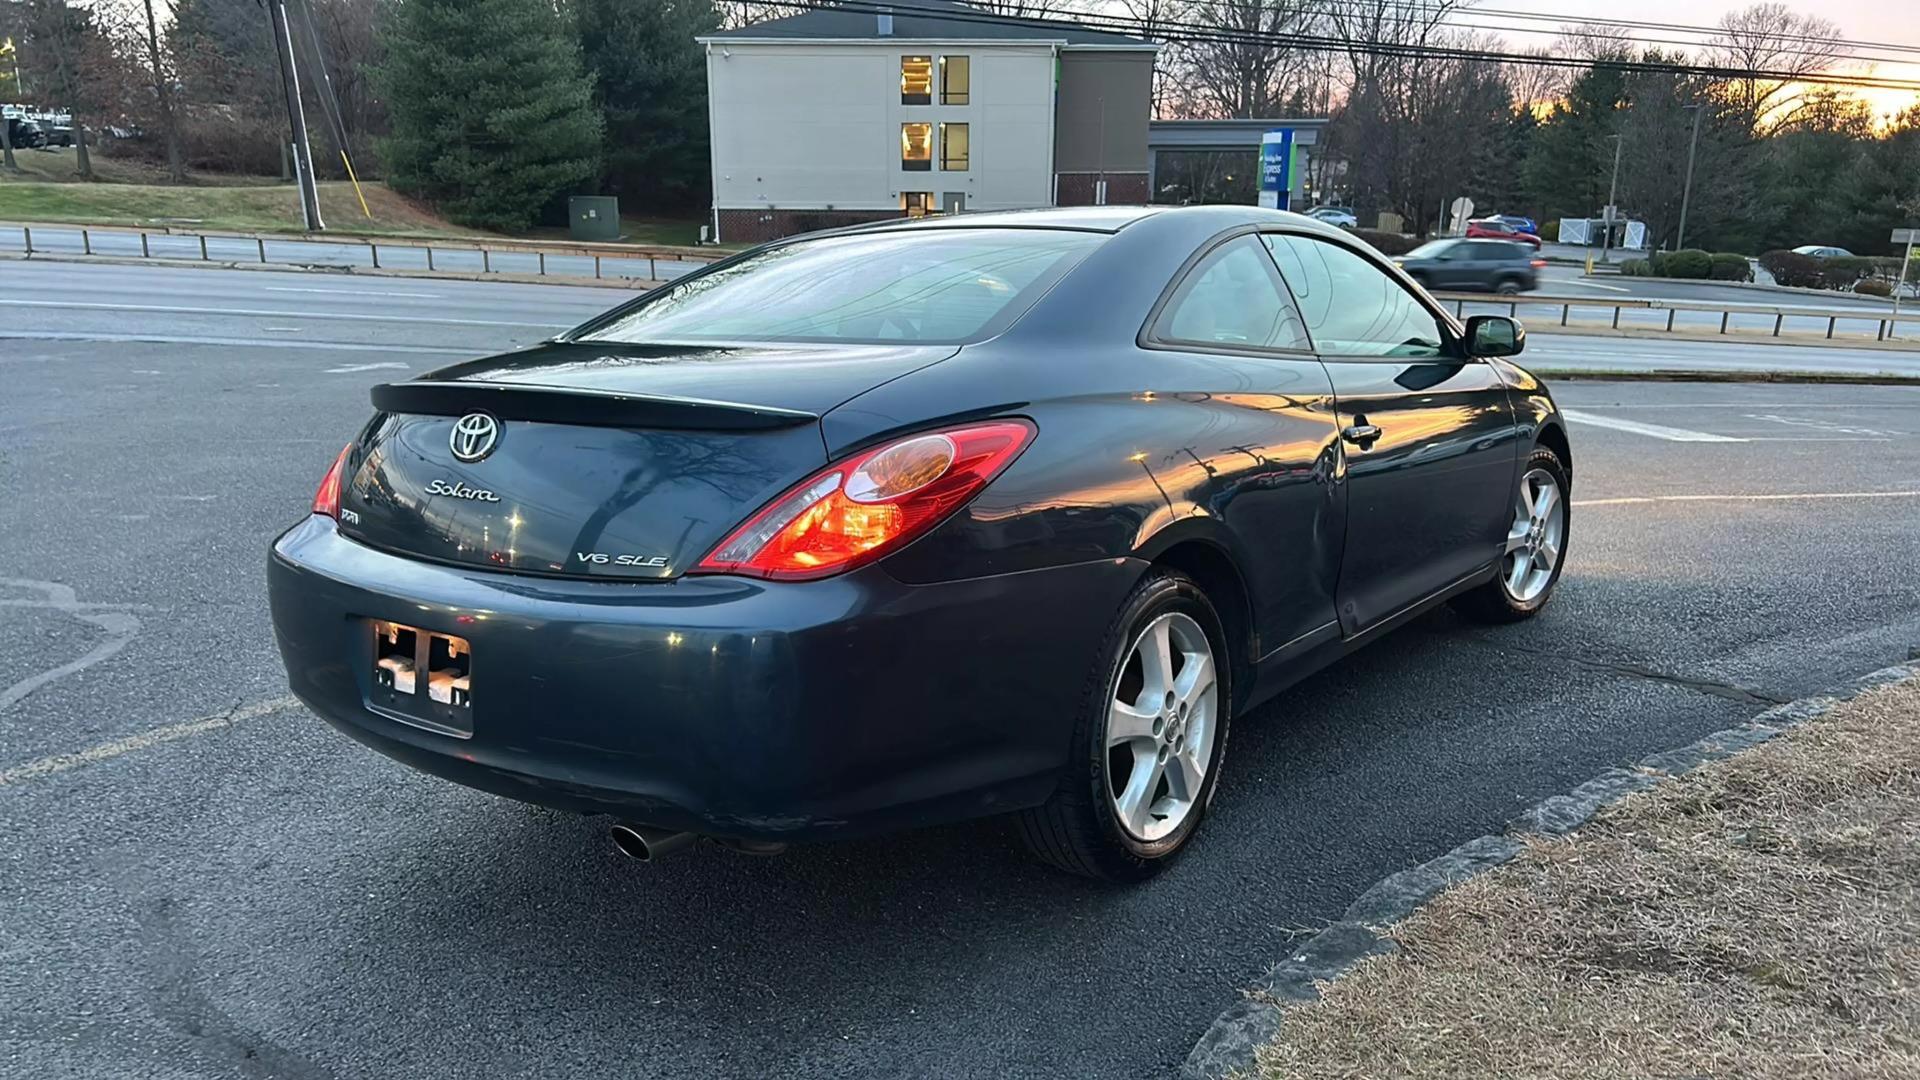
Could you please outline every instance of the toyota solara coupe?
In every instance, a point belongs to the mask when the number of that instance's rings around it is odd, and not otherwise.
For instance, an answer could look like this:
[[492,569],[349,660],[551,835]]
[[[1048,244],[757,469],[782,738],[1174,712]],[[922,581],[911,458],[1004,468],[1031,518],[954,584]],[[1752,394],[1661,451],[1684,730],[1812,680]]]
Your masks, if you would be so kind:
[[1572,457],[1547,388],[1514,363],[1524,331],[1504,316],[1455,320],[1370,246],[1304,216],[1242,207],[1031,211],[891,222],[774,242],[680,278],[546,343],[372,389],[373,416],[325,474],[309,516],[274,541],[269,563],[273,622],[294,693],[349,736],[420,770],[515,799],[612,817],[620,850],[648,859],[704,836],[744,851],[1008,813],[1034,854],[1069,871],[1123,882],[1153,875],[1192,840],[1227,763],[1230,723],[1293,682],[1443,601],[1481,621],[1523,620],[1549,601],[1567,552]]

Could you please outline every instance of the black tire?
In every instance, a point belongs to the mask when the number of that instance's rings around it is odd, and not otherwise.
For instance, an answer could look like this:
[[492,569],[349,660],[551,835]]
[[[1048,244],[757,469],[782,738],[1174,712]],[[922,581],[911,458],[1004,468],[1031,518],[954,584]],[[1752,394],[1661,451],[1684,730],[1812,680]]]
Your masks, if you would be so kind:
[[[1072,873],[1113,883],[1136,883],[1157,875],[1185,847],[1198,828],[1217,787],[1230,731],[1232,693],[1230,656],[1218,614],[1206,595],[1191,578],[1175,570],[1155,569],[1133,590],[1111,623],[1094,668],[1086,680],[1072,739],[1072,761],[1062,772],[1059,788],[1045,804],[1016,814],[1016,826],[1024,845],[1039,859]],[[1193,807],[1172,833],[1153,841],[1143,841],[1126,832],[1111,797],[1107,728],[1108,706],[1125,673],[1137,639],[1152,622],[1171,611],[1189,615],[1204,632],[1212,652],[1217,683],[1215,730],[1210,756]]]
[[1517,294],[1522,291],[1522,282],[1514,278],[1503,278],[1495,284],[1495,293],[1509,295]]
[[1545,607],[1552,596],[1566,564],[1567,549],[1571,539],[1570,490],[1570,479],[1565,467],[1555,452],[1547,447],[1536,447],[1521,470],[1520,484],[1537,469],[1549,473],[1559,489],[1560,541],[1550,576],[1539,594],[1524,601],[1515,598],[1506,585],[1507,556],[1503,556],[1499,571],[1492,580],[1454,598],[1451,604],[1465,617],[1481,622],[1495,624],[1511,623],[1532,617]]

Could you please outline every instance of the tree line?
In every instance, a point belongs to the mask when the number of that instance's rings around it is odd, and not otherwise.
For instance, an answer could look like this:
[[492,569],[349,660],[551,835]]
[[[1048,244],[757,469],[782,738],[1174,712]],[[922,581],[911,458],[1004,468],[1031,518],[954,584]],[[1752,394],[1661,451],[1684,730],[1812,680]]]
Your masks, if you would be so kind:
[[[1911,224],[1920,192],[1920,104],[1886,117],[1848,89],[1805,82],[1860,68],[1834,23],[1769,2],[1731,13],[1696,47],[1681,49],[1590,22],[1565,26],[1554,45],[1515,50],[1473,17],[1470,0],[974,0],[985,12],[1024,17],[1116,17],[1162,43],[1153,84],[1153,113],[1167,118],[1326,117],[1309,189],[1353,206],[1365,222],[1390,211],[1417,234],[1435,228],[1453,197],[1469,196],[1481,210],[1524,213],[1543,221],[1597,215],[1615,184],[1621,210],[1647,223],[1655,246],[1676,245],[1690,146],[1694,165],[1686,245],[1746,251],[1816,242],[1884,252],[1890,227]],[[290,0],[310,109],[331,108],[314,73],[324,71],[355,163],[467,225],[515,230],[549,212],[564,193],[597,190],[620,195],[626,210],[695,213],[709,200],[704,32],[795,14],[794,6],[752,0]],[[14,37],[26,95],[69,105],[90,124],[125,132],[182,180],[189,169],[279,173],[286,125],[267,9],[250,0],[155,0],[82,6],[67,0],[0,0],[0,38]],[[319,167],[338,171],[337,148],[316,146]]]
[[[722,25],[711,0],[292,0],[287,7],[305,104],[312,116],[337,115],[346,146],[316,122],[314,163],[321,176],[344,176],[341,150],[351,155],[359,175],[385,178],[396,190],[425,199],[461,225],[508,230],[526,228],[568,193],[595,191],[619,195],[625,207],[670,214],[705,209],[708,171],[705,58],[694,38]],[[81,4],[66,0],[0,0],[0,39],[14,38],[21,82],[11,96],[73,111],[77,134],[113,133],[116,145],[166,163],[172,180],[184,183],[192,171],[274,175],[286,169],[287,117],[269,8],[254,0],[141,0],[136,4]]]

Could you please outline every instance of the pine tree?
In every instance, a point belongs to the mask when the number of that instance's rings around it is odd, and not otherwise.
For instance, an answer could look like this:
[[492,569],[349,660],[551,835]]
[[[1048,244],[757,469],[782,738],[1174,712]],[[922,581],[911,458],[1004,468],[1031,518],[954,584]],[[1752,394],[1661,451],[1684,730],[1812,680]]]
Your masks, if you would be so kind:
[[629,210],[658,211],[704,207],[709,189],[709,140],[705,53],[694,37],[718,30],[720,21],[712,0],[576,0],[575,7],[587,66],[596,78],[596,97],[606,125],[606,177],[608,187],[627,201]]
[[452,221],[469,226],[507,230],[525,229],[552,199],[597,174],[601,125],[572,25],[548,0],[410,0],[387,7],[380,31],[387,58],[375,73],[375,85],[391,109],[391,136],[380,143],[388,180],[395,189],[433,201]]

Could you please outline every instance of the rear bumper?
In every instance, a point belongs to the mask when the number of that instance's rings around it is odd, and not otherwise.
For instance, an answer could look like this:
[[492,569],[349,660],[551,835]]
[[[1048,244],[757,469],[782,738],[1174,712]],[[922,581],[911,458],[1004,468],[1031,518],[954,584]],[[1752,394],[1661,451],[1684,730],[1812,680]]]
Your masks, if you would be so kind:
[[[382,753],[429,773],[509,797],[577,811],[615,814],[658,827],[742,838],[808,839],[921,826],[1014,810],[1046,799],[1066,758],[1073,719],[1102,634],[1142,567],[1116,560],[934,585],[903,585],[877,566],[819,582],[774,583],[727,577],[691,577],[661,584],[566,580],[440,566],[379,552],[341,536],[327,518],[314,515],[275,541],[268,566],[275,635],[295,694],[329,723]],[[367,619],[384,619],[466,638],[472,645],[473,736],[464,740],[409,725],[367,708],[372,676]]]

